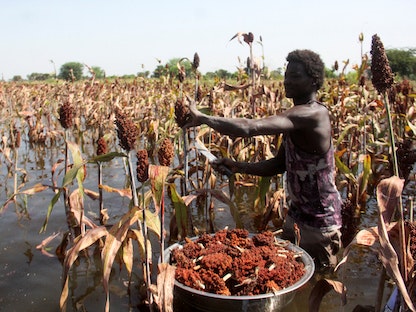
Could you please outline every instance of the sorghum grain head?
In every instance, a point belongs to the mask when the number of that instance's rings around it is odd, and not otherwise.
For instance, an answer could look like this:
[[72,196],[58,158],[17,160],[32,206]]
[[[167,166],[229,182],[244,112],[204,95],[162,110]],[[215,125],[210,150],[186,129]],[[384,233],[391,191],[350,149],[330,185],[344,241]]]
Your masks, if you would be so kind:
[[127,151],[133,150],[134,148],[137,137],[139,134],[139,130],[133,122],[133,121],[126,116],[121,110],[122,109],[117,108],[115,112],[115,123],[117,127],[117,134],[119,139],[119,143],[122,148]]
[[393,75],[389,63],[387,56],[386,56],[383,44],[376,33],[372,38],[372,43],[371,52],[372,58],[371,62],[372,82],[375,87],[379,93],[383,93],[392,86],[393,82]]
[[254,40],[254,36],[253,33],[249,32],[248,34],[243,34],[244,41],[248,44],[251,45]]
[[107,153],[108,152],[108,148],[106,140],[101,136],[97,141],[97,155],[102,155]]
[[138,181],[143,183],[144,182],[148,180],[149,176],[148,171],[149,165],[148,154],[147,150],[140,150],[136,152],[137,162],[136,172]]
[[196,52],[194,55],[193,62],[192,66],[194,70],[197,70],[200,64],[200,59],[198,54]]
[[177,100],[175,104],[175,119],[179,127],[181,127],[181,128],[186,124],[190,117],[189,109],[186,105],[185,107],[184,100],[181,98]]
[[74,109],[70,102],[69,101],[65,101],[59,108],[59,120],[63,128],[67,129],[71,127],[72,127],[73,123],[74,113]]
[[158,152],[158,156],[159,164],[162,166],[170,166],[172,162],[174,156],[174,152],[173,145],[170,139],[169,138],[165,138],[161,143]]

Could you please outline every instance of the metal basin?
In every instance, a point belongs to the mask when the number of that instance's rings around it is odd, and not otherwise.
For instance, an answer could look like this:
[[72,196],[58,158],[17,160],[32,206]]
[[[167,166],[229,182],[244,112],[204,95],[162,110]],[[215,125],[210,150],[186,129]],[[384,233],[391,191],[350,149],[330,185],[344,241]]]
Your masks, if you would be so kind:
[[[289,243],[287,248],[296,252],[300,252],[302,261],[305,266],[305,274],[298,282],[288,287],[277,292],[259,295],[247,296],[229,296],[221,295],[200,291],[189,287],[175,280],[174,293],[174,303],[175,311],[210,312],[258,312],[279,311],[292,301],[297,291],[310,280],[314,273],[315,267],[313,260],[309,254],[301,248],[293,244]],[[169,263],[171,251],[176,248],[180,248],[182,244],[176,243],[164,250],[164,260]]]

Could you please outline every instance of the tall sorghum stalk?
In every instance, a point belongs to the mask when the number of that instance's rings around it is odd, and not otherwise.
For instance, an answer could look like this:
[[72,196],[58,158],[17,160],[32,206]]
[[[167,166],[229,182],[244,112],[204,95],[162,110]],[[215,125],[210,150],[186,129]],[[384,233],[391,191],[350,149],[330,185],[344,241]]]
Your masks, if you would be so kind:
[[18,162],[18,150],[20,146],[21,140],[21,132],[17,129],[15,125],[14,124],[12,130],[11,134],[11,138],[12,142],[11,143],[13,147],[14,153],[14,194],[17,194],[18,190],[17,182]]
[[391,116],[390,107],[388,99],[387,92],[391,87],[394,81],[392,72],[389,63],[387,56],[386,56],[383,44],[380,39],[377,35],[373,35],[372,40],[372,45],[371,52],[372,58],[371,65],[372,79],[372,83],[379,93],[379,94],[383,96],[388,120],[393,163],[393,170],[395,175],[399,176],[398,172],[397,155],[396,156],[395,142],[393,129]]
[[[179,127],[182,128],[188,121],[190,117],[189,108],[185,105],[183,96],[176,100],[175,107],[175,120]],[[182,129],[183,135],[182,137],[183,141],[184,164],[184,174],[185,174],[183,186],[184,190],[184,195],[187,195],[188,170],[188,153],[187,134],[188,130],[186,129]]]
[[[100,160],[98,163],[98,174],[99,204],[100,220],[100,224],[103,225],[106,223],[105,217],[103,212],[104,208],[103,203],[103,191],[101,187],[99,187],[103,184],[102,173],[102,163]],[[107,143],[101,133],[97,142],[97,150],[96,152],[98,156],[106,154],[108,152],[108,148]]]
[[[247,61],[247,66],[250,70],[252,84],[252,88],[253,92],[254,92],[256,85],[255,68],[254,63],[253,48],[254,34],[250,32],[246,34],[243,34],[244,42],[246,42],[249,46],[250,51],[250,55]],[[249,99],[252,100],[252,107],[253,111],[252,112],[254,118],[256,111],[256,106],[255,99]]]
[[[200,95],[199,94],[199,73],[198,68],[200,64],[200,60],[199,55],[195,52],[192,64],[192,68],[194,72],[195,76],[195,78],[194,99],[195,103],[199,102]],[[197,151],[195,148],[195,158],[197,164],[198,162],[199,156]],[[194,126],[193,131],[193,136],[195,139],[197,135],[196,131],[196,128]],[[199,179],[199,170],[197,170],[196,172],[196,176],[197,182]]]
[[[371,51],[372,59],[371,63],[372,83],[379,93],[379,94],[383,96],[388,121],[390,141],[393,164],[393,171],[396,176],[399,177],[399,173],[397,159],[396,148],[389,102],[387,92],[393,84],[394,80],[387,56],[384,49],[384,46],[377,34],[372,36],[372,44]],[[401,196],[399,196],[399,203],[400,217],[399,224],[400,246],[401,270],[401,275],[406,282],[407,274],[407,264],[405,244],[404,214],[402,200]]]
[[[171,164],[173,160],[174,156],[174,150],[173,145],[170,139],[169,138],[165,138],[161,143],[158,152],[158,158],[160,165],[169,167]],[[164,201],[162,197],[161,201],[161,205],[160,210],[161,221],[160,222],[162,231],[160,239],[161,260],[162,264],[164,262],[164,258],[163,253],[165,243],[164,238],[165,237],[163,229],[164,229],[165,213]]]
[[149,301],[150,305],[150,309],[152,310],[152,299],[149,287],[151,283],[150,274],[151,270],[150,269],[150,261],[149,252],[147,246],[148,234],[146,216],[145,195],[144,188],[144,184],[149,178],[149,164],[148,153],[145,149],[137,151],[136,156],[137,161],[136,164],[136,173],[138,181],[142,183],[141,191],[142,193],[142,208],[143,230],[142,230],[145,243],[145,249],[144,247],[145,256],[144,254],[146,260],[144,264],[145,268],[146,276],[145,275],[147,286],[148,284],[147,291],[147,297]]
[[[179,97],[175,104],[175,117],[176,121],[181,129],[186,123],[186,116],[184,103],[183,88],[183,83],[185,79],[186,75],[185,68],[178,63],[178,68],[179,70],[178,77],[180,84],[180,90]],[[183,191],[183,195],[187,195],[187,186],[189,170],[188,165],[188,145],[187,143],[188,129],[184,129],[182,130],[184,161],[184,172]]]
[[[68,166],[69,154],[67,141],[68,139],[68,135],[67,130],[73,126],[74,114],[74,109],[69,100],[66,100],[59,108],[59,121],[61,125],[64,129],[65,153],[64,160],[64,174],[65,176],[68,170]],[[69,229],[72,227],[70,222],[69,213],[70,212],[68,198],[69,200],[69,196],[68,189],[65,189],[63,193],[64,198],[64,202],[66,217]]]
[[[139,203],[136,189],[135,176],[133,170],[132,158],[131,154],[134,149],[137,138],[139,134],[139,129],[135,125],[132,120],[127,117],[118,107],[115,112],[115,123],[117,127],[117,133],[119,141],[119,145],[127,152],[128,166],[132,196],[133,196],[133,205],[139,208]],[[147,228],[144,217],[143,225],[137,222],[139,229],[143,232],[145,256],[144,263],[144,274],[146,282],[147,295],[147,299],[149,303],[150,310],[152,311],[153,301],[152,296],[150,292],[151,278],[150,265],[148,257],[148,248],[147,243],[148,241]],[[143,205],[143,216],[145,216],[145,208]]]

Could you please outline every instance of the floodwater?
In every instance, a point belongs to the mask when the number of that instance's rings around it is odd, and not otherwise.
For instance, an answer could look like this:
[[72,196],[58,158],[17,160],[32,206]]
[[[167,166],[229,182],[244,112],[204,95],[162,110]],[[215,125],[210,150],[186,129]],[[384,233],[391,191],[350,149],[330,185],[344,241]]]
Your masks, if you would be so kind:
[[[38,312],[59,311],[59,302],[62,284],[62,266],[58,258],[45,255],[36,247],[45,239],[55,233],[59,233],[58,237],[50,243],[48,251],[53,255],[67,227],[62,199],[55,205],[45,233],[39,233],[45,218],[48,206],[54,194],[51,189],[29,196],[18,195],[15,203],[10,203],[0,215],[0,311],[9,312],[17,311]],[[357,304],[374,306],[381,268],[375,254],[364,248],[357,248],[353,253],[353,257],[334,278],[345,282],[348,292],[347,305],[342,306],[339,296],[332,292],[326,295],[321,305],[320,311],[352,311]],[[67,311],[104,311],[105,296],[96,264],[92,258],[88,261],[82,258],[71,274],[69,299]],[[22,147],[19,153],[19,158],[17,175],[18,184],[25,183],[22,189],[28,189],[39,182],[51,185],[51,169],[59,158],[63,157],[63,151],[45,148],[40,150]],[[138,307],[139,279],[140,269],[136,266],[130,293],[127,290],[128,280],[126,272],[115,264],[110,285],[110,311],[145,311]],[[117,158],[104,166],[104,184],[117,188],[124,188],[126,183],[125,167],[122,160]],[[13,192],[14,184],[14,170],[2,158],[1,167],[0,203],[4,203]],[[116,194],[104,193],[104,203],[111,216],[120,217],[128,208],[128,200]],[[309,293],[314,283],[321,276],[317,276],[297,293],[294,300],[284,311],[307,311]],[[228,208],[218,204],[215,214],[215,223],[218,229],[227,226],[232,228],[235,224]],[[96,179],[97,169],[94,164],[87,165],[88,175],[84,187],[97,191]],[[98,202],[86,200],[85,209],[87,217],[98,220]],[[241,215],[244,222],[249,227],[253,217],[246,205],[240,205]],[[374,203],[369,205],[366,221],[370,226],[375,219]],[[384,298],[391,292],[391,287],[387,286]],[[158,258],[158,251],[154,249],[154,259]]]

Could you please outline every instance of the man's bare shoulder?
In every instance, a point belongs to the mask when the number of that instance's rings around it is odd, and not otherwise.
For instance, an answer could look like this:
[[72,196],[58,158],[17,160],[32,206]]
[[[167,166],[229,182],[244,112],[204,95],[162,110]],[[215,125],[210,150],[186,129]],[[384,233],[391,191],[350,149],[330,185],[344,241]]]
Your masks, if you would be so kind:
[[287,117],[293,119],[309,119],[313,120],[320,119],[323,117],[328,115],[328,111],[325,106],[316,102],[311,102],[313,103],[310,103],[299,105],[294,106],[288,110],[286,112]]

